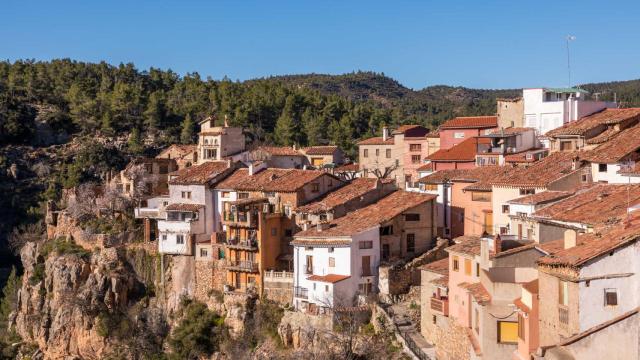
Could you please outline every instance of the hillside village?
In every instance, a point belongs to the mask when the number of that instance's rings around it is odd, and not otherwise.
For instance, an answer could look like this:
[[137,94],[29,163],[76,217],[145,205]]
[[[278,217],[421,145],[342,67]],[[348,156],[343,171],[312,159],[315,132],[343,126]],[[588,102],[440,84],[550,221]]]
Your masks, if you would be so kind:
[[[432,130],[420,125],[383,126],[381,135],[358,142],[357,158],[350,158],[338,146],[270,146],[250,144],[242,127],[229,126],[229,118],[211,116],[201,122],[196,145],[171,145],[152,158],[135,158],[121,173],[108,173],[98,189],[73,189],[65,194],[67,207],[49,204],[47,211],[47,242],[70,241],[83,248],[143,248],[160,258],[159,287],[166,308],[176,312],[184,298],[200,302],[215,311],[226,308],[225,322],[238,334],[247,324],[246,311],[254,302],[267,301],[287,310],[277,330],[284,346],[302,350],[315,344],[309,328],[345,324],[388,328],[404,357],[422,359],[599,359],[611,356],[612,345],[621,359],[640,358],[638,309],[640,242],[640,167],[640,108],[619,108],[615,102],[594,100],[587,91],[577,88],[524,89],[520,98],[498,99],[495,114],[452,118]],[[134,203],[133,217],[143,230],[137,242],[125,230],[113,236],[87,238],[77,215],[80,202],[89,202],[86,212],[114,216],[114,198]],[[25,309],[29,306],[22,298],[17,305]],[[27,276],[38,270],[26,267]]]

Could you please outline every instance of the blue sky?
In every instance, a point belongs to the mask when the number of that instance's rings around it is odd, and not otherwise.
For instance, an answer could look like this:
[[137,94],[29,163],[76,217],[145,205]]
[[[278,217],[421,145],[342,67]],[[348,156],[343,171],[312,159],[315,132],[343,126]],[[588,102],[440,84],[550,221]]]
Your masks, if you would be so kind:
[[193,71],[218,79],[224,76],[241,80],[272,75],[307,73],[311,72],[336,74],[360,70],[382,72],[415,89],[437,84],[458,85],[482,88],[506,88],[567,85],[565,37],[569,33],[578,37],[571,45],[573,83],[623,80],[640,78],[640,31],[637,16],[640,12],[640,1],[463,1],[326,1],[145,1],[50,1],[4,0],[0,10],[0,58],[11,60],[29,58],[41,60],[66,57],[84,61],[133,62],[142,70],[150,67],[169,68],[181,74]]

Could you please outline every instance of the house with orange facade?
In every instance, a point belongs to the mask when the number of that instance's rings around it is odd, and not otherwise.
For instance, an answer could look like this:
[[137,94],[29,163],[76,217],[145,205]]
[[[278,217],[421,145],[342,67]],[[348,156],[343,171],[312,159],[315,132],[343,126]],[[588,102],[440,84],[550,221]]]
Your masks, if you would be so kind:
[[457,117],[447,121],[439,126],[440,149],[444,150],[449,149],[471,138],[472,138],[488,134],[498,129],[498,116],[472,116],[470,117]]

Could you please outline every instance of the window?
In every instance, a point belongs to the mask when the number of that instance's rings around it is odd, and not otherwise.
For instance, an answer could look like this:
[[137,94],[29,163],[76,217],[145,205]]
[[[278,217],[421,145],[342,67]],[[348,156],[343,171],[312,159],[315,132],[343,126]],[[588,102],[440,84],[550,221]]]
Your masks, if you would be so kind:
[[464,262],[464,269],[465,275],[470,276],[472,275],[472,261],[469,259],[465,259]]
[[217,149],[205,149],[204,159],[217,159]]
[[329,247],[328,250],[329,253],[333,253],[334,252],[334,248],[333,247]]
[[329,257],[328,264],[329,267],[335,267],[335,258],[333,257]]
[[243,192],[237,194],[238,199],[248,199],[249,197],[249,193]]
[[327,214],[320,214],[319,216],[319,220],[322,222],[327,221]]
[[[313,272],[313,256],[309,255],[307,255],[306,258],[306,274],[312,274]],[[314,285],[315,287],[315,282]]]
[[598,171],[601,172],[607,172],[607,164],[598,164]]
[[432,315],[432,322],[434,325],[435,323],[436,325],[437,319],[436,315]]
[[325,285],[325,292],[328,292],[329,290],[329,286],[327,285]]
[[509,231],[510,230],[506,227],[501,227],[499,228],[500,234],[501,235],[507,235]]
[[414,253],[415,251],[415,234],[407,234],[406,237],[406,244],[407,252],[410,253]]
[[227,198],[230,197],[230,192],[226,191],[223,191],[221,195],[223,198]]
[[380,149],[376,149],[375,152],[376,157],[378,157],[380,154]]
[[498,343],[517,343],[518,333],[518,322],[502,321],[497,321],[498,337]]
[[218,259],[225,259],[225,255],[224,250],[223,248],[218,248]]
[[454,271],[458,271],[459,269],[459,260],[457,256],[454,256],[453,259],[453,269]]
[[373,241],[360,241],[359,244],[359,249],[372,249],[373,245]]
[[386,158],[391,158],[391,149],[386,149]]
[[605,299],[605,306],[614,306],[618,305],[617,296],[617,290],[615,289],[610,288],[608,289],[604,289]]
[[525,327],[524,323],[525,323],[523,314],[522,313],[518,313],[518,338],[525,340]]
[[159,173],[162,174],[167,174],[169,172],[168,169],[168,165],[160,165],[159,169]]
[[560,151],[569,151],[573,150],[573,142],[571,141],[560,141]]
[[320,187],[318,183],[312,183],[311,186],[311,191],[315,193],[319,192],[320,191]]
[[438,189],[438,185],[436,184],[421,184],[423,185],[423,189],[427,191],[437,191]]
[[419,164],[421,160],[421,156],[419,155],[412,155],[411,158],[412,164]]
[[400,166],[399,161],[399,159],[395,159],[395,165],[396,167]]
[[149,174],[153,174],[153,165],[151,164],[145,164],[145,171]]
[[582,174],[581,177],[581,181],[584,183],[588,182],[588,178],[587,174]]
[[410,151],[421,151],[421,144],[410,144]]
[[185,199],[191,199],[191,191],[182,191],[181,194],[182,198]]
[[360,283],[362,284],[358,284],[358,289],[361,294],[367,295],[371,293],[372,291],[372,283]]
[[364,149],[363,152],[363,157],[366,158],[368,157],[368,149]]
[[502,213],[506,213],[505,214],[509,213],[510,207],[509,205],[502,205]]
[[420,221],[420,214],[405,214],[405,221]]
[[476,277],[480,277],[480,264],[478,263],[476,263],[476,267],[475,272]]
[[519,189],[519,194],[522,196],[527,195],[531,195],[535,194],[535,189]]
[[285,206],[284,207],[284,212],[286,216],[291,216],[291,206],[287,205]]
[[272,227],[271,230],[271,236],[277,236],[277,229],[276,227]]
[[472,191],[471,194],[472,201],[486,202],[490,202],[491,200],[491,192],[482,192]]
[[162,241],[166,241],[167,239],[167,234],[162,234],[161,237]]
[[476,307],[474,310],[474,316],[475,314],[473,321],[474,319],[474,329],[477,335],[478,333],[479,335],[479,322],[480,318],[478,309]]
[[461,139],[465,138],[465,133],[463,132],[455,132],[454,135],[454,139]]
[[558,285],[560,286],[558,287],[559,293],[559,304],[564,306],[568,306],[569,302],[569,295],[568,282],[566,281],[559,281]]
[[391,225],[387,225],[389,226],[384,226],[380,228],[380,235],[393,235],[393,226]]
[[176,235],[176,244],[184,244],[184,235],[180,234],[178,235]]
[[208,249],[204,248],[201,248],[200,251],[200,257],[207,257],[208,255]]

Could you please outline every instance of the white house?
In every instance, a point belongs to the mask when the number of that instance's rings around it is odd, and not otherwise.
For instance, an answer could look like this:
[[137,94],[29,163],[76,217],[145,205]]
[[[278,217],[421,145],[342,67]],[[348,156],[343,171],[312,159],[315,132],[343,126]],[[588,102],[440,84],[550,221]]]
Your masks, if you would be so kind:
[[436,235],[435,222],[435,196],[403,191],[397,191],[375,203],[327,223],[321,223],[315,226],[306,225],[304,230],[294,235],[294,305],[297,309],[314,312],[339,306],[350,306],[362,300],[362,296],[377,292],[378,284],[378,269],[382,259],[408,259],[431,248]]
[[210,161],[199,165],[182,169],[169,175],[169,196],[149,199],[144,206],[135,209],[136,217],[142,218],[153,219],[157,220],[157,235],[159,252],[164,254],[193,255],[194,242],[209,239],[211,235],[220,230],[220,212],[217,208],[218,203],[213,186],[231,173],[242,164],[225,161]]
[[[549,131],[560,127],[566,123],[580,119],[582,117],[589,115],[605,108],[617,107],[616,103],[610,102],[586,100],[587,92],[583,90],[575,88],[530,88],[523,89],[524,111],[524,126],[536,129],[539,135],[544,135]],[[543,139],[543,144],[548,147],[548,141]]]

